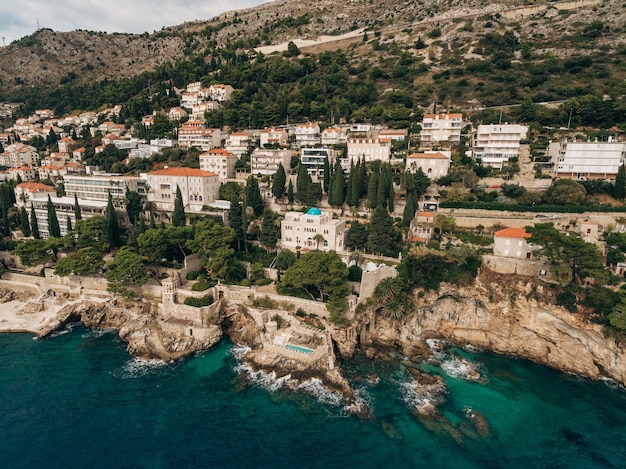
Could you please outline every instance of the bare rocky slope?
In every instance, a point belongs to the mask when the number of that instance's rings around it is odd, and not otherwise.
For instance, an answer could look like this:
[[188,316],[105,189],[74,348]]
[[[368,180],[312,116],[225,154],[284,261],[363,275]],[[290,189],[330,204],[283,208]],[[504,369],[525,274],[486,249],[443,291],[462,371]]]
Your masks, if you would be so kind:
[[[351,59],[377,60],[372,40],[375,35],[379,43],[392,43],[429,63],[438,63],[434,70],[457,66],[465,60],[483,57],[477,43],[486,33],[511,31],[539,56],[567,57],[573,54],[605,54],[626,44],[625,25],[626,11],[618,0],[587,0],[529,4],[518,1],[486,2],[478,0],[463,2],[458,0],[433,2],[377,0],[324,0],[320,2],[304,3],[294,0],[279,0],[236,12],[228,12],[207,21],[196,21],[170,27],[151,34],[111,34],[84,31],[58,32],[44,29],[0,49],[0,83],[7,95],[22,86],[52,89],[65,82],[88,83],[134,76],[163,64],[199,54],[210,60],[211,40],[219,47],[241,40],[239,50],[249,49],[254,45],[279,44],[296,38],[313,39],[321,35],[336,35],[363,28],[370,33],[370,41],[365,43],[359,35],[354,41],[331,42],[303,51],[316,52],[324,49],[349,48]],[[582,43],[569,41],[578,36],[595,21],[602,21],[600,32]],[[413,48],[418,38],[425,40],[426,47],[418,49]]]

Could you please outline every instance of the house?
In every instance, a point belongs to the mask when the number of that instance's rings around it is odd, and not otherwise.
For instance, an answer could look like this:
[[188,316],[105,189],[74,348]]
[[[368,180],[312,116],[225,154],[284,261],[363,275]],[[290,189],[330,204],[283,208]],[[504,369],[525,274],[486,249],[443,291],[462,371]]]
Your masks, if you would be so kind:
[[532,259],[532,252],[535,248],[529,245],[526,240],[532,236],[522,228],[505,228],[494,233],[494,243],[493,252],[494,256],[499,256],[526,259]]
[[251,174],[256,175],[272,175],[277,171],[279,164],[283,164],[284,170],[289,172],[291,161],[292,150],[284,149],[257,148],[252,152],[250,161],[251,169]]
[[249,150],[252,145],[252,136],[250,132],[246,131],[241,131],[239,132],[234,132],[229,135],[224,146],[226,150],[240,157]]
[[402,142],[406,140],[408,133],[408,129],[384,129],[379,132],[378,135],[379,138],[387,138],[393,141]]
[[179,121],[188,116],[188,114],[183,108],[179,107],[172,107],[168,112],[168,118],[171,120],[175,120]]
[[294,144],[297,148],[308,147],[312,147],[320,144],[320,129],[319,124],[315,123],[305,123],[296,125],[293,131],[295,140]]
[[192,147],[195,147],[202,151],[208,151],[214,148],[220,147],[221,143],[221,133],[220,129],[213,129],[207,128],[203,122],[195,120],[197,121],[189,121],[180,126],[178,130],[178,144],[181,149],[188,149]]
[[77,162],[81,162],[83,161],[86,150],[86,148],[85,147],[81,147],[72,151],[72,156],[73,160]]
[[12,176],[12,179],[18,179],[18,175],[22,181],[33,181],[37,179],[37,171],[35,168],[27,166],[22,166],[15,168],[9,168],[9,172]]
[[601,231],[598,224],[591,222],[587,220],[578,220],[575,230],[585,242],[596,244],[600,243],[600,237],[599,235]]
[[288,143],[288,134],[286,130],[282,128],[277,128],[273,127],[271,128],[266,128],[260,131],[259,138],[260,139],[259,143],[261,148],[265,148],[267,146],[286,146]]
[[336,156],[336,151],[326,147],[316,148],[306,147],[301,149],[301,156],[300,160],[302,165],[306,167],[310,175],[322,178],[324,173],[324,162],[326,158],[332,166]]
[[528,133],[528,126],[509,124],[489,124],[487,125],[479,125],[475,135],[473,152],[474,158],[484,166],[490,166],[497,169],[501,169],[506,162],[513,158],[519,158],[521,140],[526,140]]
[[235,177],[235,166],[238,160],[237,156],[224,149],[214,149],[199,155],[199,164],[201,170],[212,172],[217,174],[221,182],[223,182],[227,179]]
[[218,199],[220,183],[218,174],[199,169],[184,167],[171,167],[150,172],[142,175],[150,189],[148,193],[148,201],[154,203],[159,211],[173,212],[177,188],[181,191],[185,212],[190,213],[201,213],[204,207]]
[[553,142],[549,144],[546,154],[550,157],[554,167],[554,176],[578,179],[614,179],[620,167],[626,159],[626,144],[610,138],[607,142]]
[[377,161],[388,162],[391,157],[391,140],[387,138],[349,138],[347,142],[347,154],[348,166],[353,163],[355,164],[359,160],[367,162]]
[[69,137],[67,137],[60,139],[57,143],[59,152],[64,153],[68,153],[70,152],[70,148],[76,144],[76,141]]
[[234,89],[231,85],[219,84],[209,85],[208,91],[208,95],[212,101],[216,101],[222,103],[226,101],[230,100],[232,94]]
[[325,129],[321,133],[321,145],[324,146],[338,145],[347,143],[347,134],[345,130],[338,127],[330,127]]
[[43,165],[45,166],[36,167],[37,172],[40,180],[44,180],[48,179],[51,180],[55,180],[65,175],[66,174],[66,170],[64,165],[59,166],[51,165]]
[[410,227],[411,238],[413,242],[418,242],[427,243],[430,239],[433,233],[434,228],[435,214],[434,212],[425,211],[417,212],[417,213],[411,222]]
[[425,143],[434,142],[459,142],[462,128],[462,114],[424,114],[422,122],[422,129],[420,133],[420,140]]
[[16,206],[20,208],[29,204],[33,199],[42,199],[47,200],[48,195],[55,196],[57,191],[54,187],[38,182],[23,182],[18,184],[17,184],[14,190],[16,201]]
[[450,157],[440,152],[414,153],[407,156],[406,161],[406,171],[408,172],[415,173],[420,167],[424,174],[428,176],[431,180],[435,180],[448,174],[450,165]]
[[317,208],[310,208],[306,214],[299,212],[287,212],[284,219],[281,222],[281,239],[280,243],[282,247],[296,252],[301,250],[312,250],[319,249],[323,251],[335,251],[342,250],[346,228],[345,227],[345,221],[332,218],[332,212],[323,212]]
[[26,165],[30,165],[39,161],[39,155],[35,147],[18,142],[5,147],[4,152],[0,154],[0,166],[3,166],[15,168]]

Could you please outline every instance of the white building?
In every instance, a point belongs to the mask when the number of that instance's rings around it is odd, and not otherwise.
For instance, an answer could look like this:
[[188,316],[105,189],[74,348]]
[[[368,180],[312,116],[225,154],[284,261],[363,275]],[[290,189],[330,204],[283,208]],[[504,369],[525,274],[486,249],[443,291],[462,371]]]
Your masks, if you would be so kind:
[[225,144],[225,149],[234,154],[240,157],[249,150],[252,145],[252,136],[250,132],[246,131],[232,132],[228,137]]
[[[68,232],[67,220],[69,216],[73,229],[76,227],[75,210],[75,201],[74,197],[51,197],[50,198],[55,210],[57,218],[59,223],[61,236],[65,236]],[[37,221],[37,225],[41,238],[49,238],[48,223],[48,214],[47,205],[48,195],[47,197],[34,199],[28,202],[28,207],[33,206]],[[84,200],[79,200],[79,205],[82,219],[97,215],[104,217],[108,203],[104,201]],[[28,209],[29,218],[32,213]]]
[[620,167],[626,159],[626,143],[618,142],[611,139],[607,142],[553,142],[549,144],[547,151],[554,165],[555,177],[569,177],[577,179],[614,179]]
[[148,201],[153,202],[159,211],[173,212],[177,187],[180,189],[186,213],[201,213],[204,207],[218,199],[220,183],[218,175],[215,173],[187,167],[173,167],[154,171],[143,175],[150,189],[148,193]]
[[209,85],[208,92],[210,99],[218,102],[222,103],[230,99],[234,89],[231,85],[217,84]]
[[391,140],[387,138],[349,138],[347,144],[347,152],[348,168],[351,163],[355,163],[360,159],[366,162],[378,161],[387,162],[391,159]]
[[315,123],[305,123],[296,125],[293,132],[295,139],[295,146],[300,148],[305,147],[311,147],[320,144],[320,129],[319,124]]
[[223,149],[214,149],[199,155],[199,162],[201,170],[212,172],[217,174],[221,182],[223,182],[227,179],[235,177],[235,166],[238,160],[237,156]]
[[30,165],[39,161],[39,155],[37,152],[35,147],[18,142],[5,147],[4,152],[0,154],[0,166],[3,166],[15,168],[26,165]]
[[347,143],[347,132],[343,129],[336,127],[330,127],[325,129],[321,133],[321,142],[322,146],[338,145]]
[[259,138],[260,139],[259,143],[261,148],[263,148],[267,145],[273,145],[286,146],[288,143],[288,134],[286,130],[281,128],[267,128],[260,131]]
[[52,196],[56,196],[56,190],[54,187],[38,182],[22,182],[15,187],[14,190],[16,201],[16,206],[19,208],[29,205],[30,201],[37,199],[47,200],[48,195]]
[[321,148],[312,148],[308,147],[301,149],[301,164],[307,168],[307,170],[311,176],[317,176],[318,178],[322,178],[324,173],[324,161],[327,157],[329,162],[332,165],[335,159],[336,152],[332,149],[323,147]]
[[450,163],[450,157],[440,152],[433,152],[431,153],[414,153],[407,156],[406,161],[406,171],[414,173],[420,168],[431,180],[435,180],[448,174]]
[[522,228],[505,228],[494,233],[494,243],[493,252],[495,256],[512,257],[526,259],[531,259],[532,255],[533,247],[528,244],[526,240],[532,236]]
[[421,142],[459,142],[462,128],[462,114],[424,114],[422,124],[422,129],[420,133],[420,138]]
[[[331,212],[323,212],[316,208],[312,208],[305,214],[298,212],[287,212],[284,219],[281,222],[281,246],[292,251],[305,250],[312,250],[319,249],[323,251],[334,251],[343,250],[343,245],[345,233],[345,221],[332,218]],[[318,233],[324,238],[318,241],[315,238]]]
[[272,175],[277,171],[279,164],[282,164],[286,172],[290,170],[291,158],[291,150],[285,149],[256,148],[251,155],[251,174],[256,175]]
[[388,138],[393,141],[401,142],[406,141],[408,133],[408,129],[385,129],[379,131],[378,138]]
[[125,196],[127,190],[134,191],[145,197],[146,197],[146,184],[145,180],[139,177],[123,176],[115,174],[102,173],[93,175],[84,175],[66,174],[63,178],[66,195],[74,197],[75,193],[78,199],[108,201],[109,192],[117,209],[124,207]]
[[192,147],[195,147],[202,151],[208,151],[214,148],[220,147],[221,143],[221,133],[220,129],[208,129],[202,121],[188,121],[178,129],[178,144],[181,149],[188,149]]
[[502,169],[503,165],[512,158],[519,157],[520,147],[520,142],[527,139],[528,131],[528,127],[522,125],[510,124],[489,124],[487,125],[479,125],[475,136],[473,153],[475,159],[485,166],[491,166],[497,169]]

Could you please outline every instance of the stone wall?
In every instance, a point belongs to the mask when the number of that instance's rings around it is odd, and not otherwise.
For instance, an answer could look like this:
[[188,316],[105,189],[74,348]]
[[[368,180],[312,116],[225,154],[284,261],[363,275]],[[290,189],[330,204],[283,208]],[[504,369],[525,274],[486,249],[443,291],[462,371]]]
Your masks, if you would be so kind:
[[[516,274],[520,275],[547,278],[549,278],[549,273],[547,265],[541,261],[529,259],[523,259],[504,257],[489,255],[483,255],[483,265],[487,267],[488,269],[501,274]],[[546,275],[541,275],[542,270],[546,272]]]
[[373,271],[363,272],[362,277],[358,302],[360,303],[372,296],[377,285],[383,280],[387,278],[393,278],[397,276],[397,271],[395,267],[387,266]]

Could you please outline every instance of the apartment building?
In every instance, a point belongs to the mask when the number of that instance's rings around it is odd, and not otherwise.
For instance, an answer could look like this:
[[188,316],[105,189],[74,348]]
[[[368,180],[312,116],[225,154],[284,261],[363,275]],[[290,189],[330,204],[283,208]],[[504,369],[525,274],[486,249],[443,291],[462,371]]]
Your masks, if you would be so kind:
[[218,199],[220,183],[218,174],[198,169],[183,167],[171,167],[142,174],[150,189],[148,193],[148,201],[154,203],[158,210],[168,212],[173,212],[177,188],[180,189],[186,213],[202,213],[203,207]]
[[406,171],[409,172],[414,173],[420,168],[431,180],[435,180],[448,174],[451,160],[450,157],[441,152],[433,152],[429,153],[414,153],[407,156],[406,161]]
[[527,126],[513,124],[490,124],[486,125],[479,125],[475,135],[473,152],[474,158],[484,166],[490,166],[497,169],[502,169],[503,165],[512,158],[518,158],[520,150],[520,142],[527,139],[528,131]]
[[283,165],[285,171],[289,171],[290,167],[292,154],[291,150],[285,149],[256,148],[251,155],[251,174],[256,175],[272,175],[277,171],[279,164]]
[[554,165],[554,172],[556,177],[562,177],[578,179],[614,179],[620,167],[626,159],[626,143],[619,142],[611,138],[606,142],[553,142],[548,145],[547,153]]
[[424,114],[422,122],[422,129],[420,133],[420,140],[425,143],[432,142],[459,142],[462,128],[462,114]]
[[134,191],[145,197],[147,192],[146,187],[146,181],[140,177],[122,176],[117,174],[103,173],[99,174],[91,175],[67,174],[63,176],[65,191],[67,196],[72,196],[76,195],[80,200],[93,200],[108,201],[109,193],[111,194],[115,206],[120,209],[124,207],[126,190]]
[[224,149],[214,149],[199,155],[199,159],[200,169],[206,171],[216,173],[221,181],[223,182],[227,179],[235,177],[235,166],[239,158],[234,154]]

